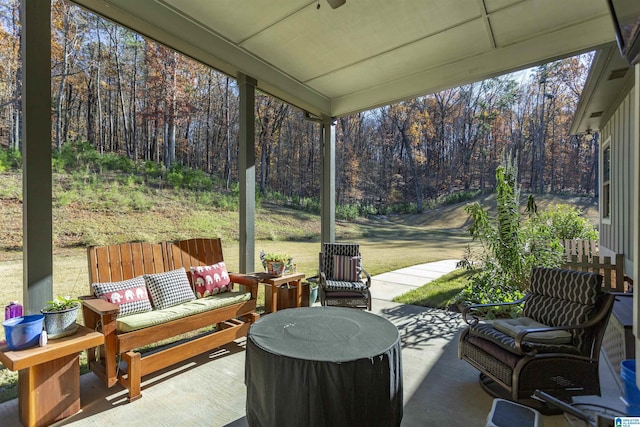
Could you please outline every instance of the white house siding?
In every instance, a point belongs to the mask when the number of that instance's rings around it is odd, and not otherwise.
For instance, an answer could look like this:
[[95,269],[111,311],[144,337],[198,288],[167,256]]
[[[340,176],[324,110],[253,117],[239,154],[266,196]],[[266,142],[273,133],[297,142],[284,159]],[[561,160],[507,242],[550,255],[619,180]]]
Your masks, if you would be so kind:
[[600,221],[600,255],[610,255],[614,253],[622,253],[625,257],[625,273],[631,276],[633,269],[634,243],[633,238],[633,209],[632,209],[634,189],[634,127],[635,109],[633,95],[632,87],[624,96],[614,113],[602,128],[600,134],[600,173],[602,173],[603,148],[610,137],[611,159],[610,164],[611,178],[610,184],[611,210],[610,221]]

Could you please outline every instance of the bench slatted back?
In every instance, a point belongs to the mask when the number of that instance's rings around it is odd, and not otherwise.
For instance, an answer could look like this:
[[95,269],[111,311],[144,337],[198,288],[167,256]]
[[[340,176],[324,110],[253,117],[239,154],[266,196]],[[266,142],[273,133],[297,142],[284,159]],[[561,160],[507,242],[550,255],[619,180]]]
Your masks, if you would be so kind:
[[224,261],[223,256],[221,242],[219,238],[197,238],[193,239],[172,242],[166,242],[166,249],[168,265],[171,270],[184,267],[190,282],[193,285],[190,268],[193,266],[203,266],[215,264]]
[[[144,242],[134,242],[104,246],[94,246],[88,248],[88,256],[90,285],[97,282],[112,282],[130,279],[145,274],[160,273],[184,267],[191,283],[191,276],[190,267],[210,265],[223,261],[223,256],[220,238],[197,238],[173,242],[150,243]],[[90,294],[94,291],[90,288]]]
[[[165,246],[159,242],[155,244],[139,242],[126,243],[106,246],[93,246],[88,248],[88,267],[90,283],[119,281],[133,278],[145,274],[159,273],[167,270],[165,260]],[[93,293],[91,286],[89,291]]]

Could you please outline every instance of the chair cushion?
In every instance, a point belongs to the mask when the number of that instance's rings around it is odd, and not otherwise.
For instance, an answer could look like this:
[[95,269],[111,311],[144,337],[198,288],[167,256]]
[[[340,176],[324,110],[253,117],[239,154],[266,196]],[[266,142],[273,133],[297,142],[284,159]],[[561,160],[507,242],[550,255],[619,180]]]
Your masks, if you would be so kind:
[[184,268],[180,268],[172,271],[154,274],[145,274],[144,279],[152,299],[152,303],[155,309],[162,309],[171,307],[195,299],[195,297]]
[[359,279],[358,270],[358,257],[353,257],[345,255],[334,255],[333,260],[333,276],[330,278],[339,281],[354,282]]
[[116,282],[111,282],[93,283],[92,286],[95,296],[108,301],[119,306],[118,317],[147,312],[153,310],[150,302],[145,282],[142,275],[132,279]]
[[475,336],[468,336],[468,343],[478,348],[511,368],[515,367],[517,363],[522,357],[504,349],[498,346],[492,342]]
[[330,280],[326,280],[325,287],[325,291],[351,291],[366,292],[367,288],[366,284],[360,281],[346,281]]
[[[469,335],[474,336],[490,341],[504,349],[516,354],[522,354],[515,348],[515,338],[512,337],[498,330],[493,326],[493,322],[487,321],[470,326]],[[554,344],[540,343],[529,341],[522,342],[524,351],[535,351],[538,353],[557,353],[580,354],[579,349],[570,344]]]
[[[522,331],[526,329],[530,329],[547,328],[548,326],[527,317],[520,317],[513,319],[498,319],[493,322],[494,328],[514,338]],[[536,332],[525,335],[524,341],[551,344],[567,344],[571,343],[572,335],[569,331],[563,330],[558,330],[554,331]]]
[[131,315],[117,319],[116,325],[118,332],[129,332],[164,323],[181,318],[242,302],[251,300],[251,292],[226,292],[209,297],[197,299],[174,306],[169,308]]
[[196,297],[200,298],[233,290],[233,285],[230,280],[224,261],[208,266],[193,266],[190,268],[192,276],[192,282],[196,293]]

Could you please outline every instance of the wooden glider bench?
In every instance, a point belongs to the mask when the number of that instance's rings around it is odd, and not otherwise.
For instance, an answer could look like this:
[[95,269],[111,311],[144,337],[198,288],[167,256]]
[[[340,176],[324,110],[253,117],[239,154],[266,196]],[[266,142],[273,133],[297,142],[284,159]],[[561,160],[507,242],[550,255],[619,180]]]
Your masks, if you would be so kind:
[[[110,387],[118,382],[128,389],[129,402],[141,397],[141,377],[197,355],[247,335],[248,329],[260,316],[256,313],[257,282],[242,275],[228,274],[232,283],[244,285],[247,292],[226,292],[196,300],[203,304],[212,302],[213,308],[207,307],[205,311],[124,333],[121,327],[123,317],[118,317],[120,306],[96,297],[91,285],[91,297],[83,297],[83,313],[85,326],[104,333],[105,344],[99,348],[93,361],[90,354],[90,368]],[[177,242],[145,243],[136,242],[88,248],[89,275],[90,283],[118,282],[146,275],[167,272],[184,267],[193,290],[194,285],[190,271],[191,267],[212,265],[223,261],[220,239],[191,239]],[[168,345],[143,357],[136,349],[206,327],[216,325],[215,332],[203,334],[175,345]],[[126,369],[120,369],[120,358],[127,363]]]

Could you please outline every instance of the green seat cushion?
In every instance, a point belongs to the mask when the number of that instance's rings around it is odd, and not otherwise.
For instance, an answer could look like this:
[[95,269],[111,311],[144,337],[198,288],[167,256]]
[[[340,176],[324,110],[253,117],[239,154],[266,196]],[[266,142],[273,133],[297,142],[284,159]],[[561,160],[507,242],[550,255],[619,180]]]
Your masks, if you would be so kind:
[[251,296],[250,292],[228,292],[190,301],[171,307],[148,312],[135,314],[123,317],[117,318],[117,328],[118,332],[129,332],[164,323],[181,318],[215,309],[250,300]]
[[[514,338],[523,330],[528,329],[548,328],[549,326],[545,325],[527,317],[521,317],[513,319],[498,319],[493,322],[493,327],[499,331]],[[572,341],[572,335],[569,331],[563,330],[554,330],[556,331],[534,332],[526,335],[524,341],[546,344],[570,344]]]

